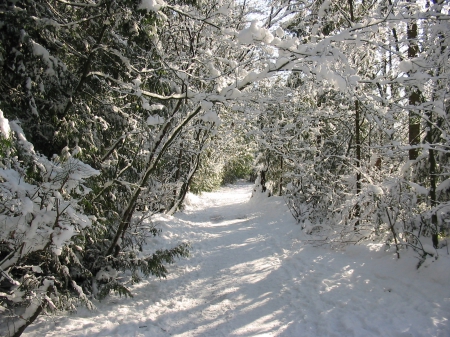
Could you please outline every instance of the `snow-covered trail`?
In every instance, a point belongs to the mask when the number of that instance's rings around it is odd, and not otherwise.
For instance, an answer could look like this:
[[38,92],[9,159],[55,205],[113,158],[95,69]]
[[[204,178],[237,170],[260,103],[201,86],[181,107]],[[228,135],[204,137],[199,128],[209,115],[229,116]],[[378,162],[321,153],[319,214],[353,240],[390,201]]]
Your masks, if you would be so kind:
[[446,255],[427,267],[416,271],[414,256],[410,254],[397,261],[391,252],[376,251],[377,246],[349,246],[344,253],[322,248],[316,248],[304,243],[305,238],[284,205],[282,198],[275,197],[249,201],[252,186],[242,184],[224,188],[214,193],[205,193],[200,197],[190,195],[188,208],[174,217],[160,216],[156,219],[165,232],[154,244],[167,244],[189,239],[192,244],[192,258],[178,261],[165,281],[151,279],[133,287],[134,299],[111,297],[98,305],[99,311],[92,312],[82,309],[76,314],[65,317],[41,318],[38,323],[26,330],[25,336],[144,336],[148,337],[243,336],[450,336],[450,259]]

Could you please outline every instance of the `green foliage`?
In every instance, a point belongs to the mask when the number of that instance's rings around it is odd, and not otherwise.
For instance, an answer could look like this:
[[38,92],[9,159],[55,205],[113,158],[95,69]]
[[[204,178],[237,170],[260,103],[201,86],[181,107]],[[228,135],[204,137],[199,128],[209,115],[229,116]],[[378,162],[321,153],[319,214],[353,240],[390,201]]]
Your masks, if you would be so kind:
[[168,272],[164,264],[172,264],[175,262],[175,258],[189,257],[190,243],[183,243],[173,248],[166,250],[159,250],[155,252],[152,256],[145,259],[145,263],[141,270],[144,274],[149,275],[149,274],[154,275],[161,278],[166,278]]
[[[159,234],[160,229],[149,225],[151,216],[169,205],[173,196],[170,154],[163,157],[156,173],[147,183],[141,183],[142,174],[147,168],[151,151],[155,152],[159,139],[156,129],[161,126],[148,126],[146,121],[150,114],[146,107],[161,101],[143,96],[137,91],[143,90],[162,95],[172,95],[174,83],[166,79],[173,74],[164,69],[154,41],[163,22],[156,14],[138,10],[136,1],[103,2],[96,6],[76,6],[68,3],[25,0],[14,2],[14,6],[0,5],[2,16],[0,24],[0,65],[2,72],[0,88],[0,105],[7,118],[14,118],[25,132],[13,135],[11,139],[0,138],[0,167],[15,170],[18,177],[16,184],[29,184],[34,189],[26,192],[11,190],[6,173],[0,179],[1,216],[11,217],[12,221],[2,221],[0,239],[0,261],[13,280],[28,280],[20,285],[32,301],[34,292],[44,277],[51,275],[54,280],[52,295],[57,310],[73,310],[81,303],[93,309],[92,298],[103,298],[113,291],[125,296],[131,296],[131,292],[123,283],[123,273],[131,271],[133,275],[149,275],[166,276],[165,263],[173,263],[175,257],[188,257],[188,244],[146,255],[141,253],[148,238]],[[10,225],[19,222],[23,228],[31,227],[34,214],[20,214],[24,200],[33,202],[33,212],[43,212],[48,221],[38,228],[44,241],[22,256],[20,247],[27,234]],[[123,240],[112,255],[107,254],[122,221],[121,215],[128,206],[131,210],[132,225],[122,235]],[[73,167],[73,163],[82,167],[96,167],[100,174],[83,181],[83,173]],[[73,235],[57,246],[51,239],[73,227]],[[178,102],[169,101],[159,113],[165,119]],[[140,75],[133,69],[153,69],[144,74],[138,90],[131,89]],[[133,212],[137,209],[147,212],[144,221],[135,221]],[[107,264],[111,269],[110,278],[97,280]],[[140,184],[137,191],[144,191],[135,202],[130,204],[134,190]],[[181,178],[190,168],[187,164],[180,173]],[[177,122],[182,116],[174,115],[173,122]],[[76,223],[80,219],[86,222],[81,225]],[[26,305],[25,300],[18,304]]]
[[124,296],[133,297],[130,291],[115,275],[115,270],[131,271],[132,274],[131,279],[132,283],[140,282],[143,276],[147,277],[151,275],[161,278],[166,278],[168,271],[165,264],[173,264],[176,258],[189,257],[190,243],[182,243],[173,248],[162,250],[158,250],[149,256],[139,257],[135,251],[128,251],[120,253],[118,257],[109,257],[103,261],[107,266],[102,268],[100,272],[105,271],[107,272],[106,276],[101,277],[101,279],[96,281],[95,289],[91,289],[96,293],[96,297],[101,300],[105,298],[112,291]]
[[6,139],[0,136],[0,158],[4,158],[2,159],[9,157],[14,156],[14,153],[11,153],[12,150],[14,150],[12,144],[13,146],[11,139]]
[[127,288],[121,283],[115,279],[113,279],[113,280],[107,283],[102,285],[101,290],[98,292],[97,297],[100,301],[107,297],[112,291],[120,296],[130,297],[132,298],[133,296],[129,289]]
[[254,159],[252,155],[248,154],[244,154],[237,157],[233,158],[224,165],[222,177],[222,184],[231,184],[235,182],[240,179],[244,179],[249,180],[250,176],[253,171],[253,161]]
[[202,192],[210,192],[218,189],[221,185],[223,175],[221,158],[217,157],[218,153],[211,150],[201,155],[200,164],[198,169],[196,173],[190,186],[190,191],[195,194],[199,194]]

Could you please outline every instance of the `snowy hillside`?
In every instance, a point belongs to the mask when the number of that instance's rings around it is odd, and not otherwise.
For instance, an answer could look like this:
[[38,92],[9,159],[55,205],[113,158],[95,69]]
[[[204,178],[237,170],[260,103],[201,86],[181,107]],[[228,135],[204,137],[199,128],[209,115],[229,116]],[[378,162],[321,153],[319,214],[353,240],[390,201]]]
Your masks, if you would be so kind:
[[413,252],[402,252],[401,261],[397,260],[393,251],[387,252],[377,245],[348,246],[344,251],[336,252],[324,247],[313,247],[305,241],[309,239],[295,222],[280,197],[251,200],[251,185],[242,184],[223,188],[216,193],[205,193],[201,196],[188,195],[186,210],[173,216],[159,215],[156,220],[164,233],[148,246],[149,251],[160,246],[169,247],[181,241],[190,241],[192,245],[192,256],[172,266],[167,280],[161,282],[154,277],[131,288],[134,299],[110,297],[97,305],[98,310],[93,313],[81,308],[76,314],[58,317],[41,317],[25,331],[24,336],[145,336],[149,337],[230,336],[450,336],[450,293],[448,285],[450,278],[450,257],[442,254],[438,260],[416,270],[416,259]]

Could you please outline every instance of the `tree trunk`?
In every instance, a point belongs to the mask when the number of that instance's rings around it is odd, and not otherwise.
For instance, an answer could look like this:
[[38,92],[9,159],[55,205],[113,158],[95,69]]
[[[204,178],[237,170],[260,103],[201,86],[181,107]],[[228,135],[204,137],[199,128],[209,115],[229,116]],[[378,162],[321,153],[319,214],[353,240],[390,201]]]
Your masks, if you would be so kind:
[[[173,131],[168,137],[155,159],[149,161],[148,165],[137,187],[133,192],[129,202],[121,217],[121,221],[114,237],[106,253],[106,256],[110,255],[114,252],[114,256],[117,256],[120,250],[119,246],[117,244],[121,236],[127,229],[136,207],[136,203],[142,190],[146,185],[149,178],[156,168],[162,157],[172,143],[178,136],[182,129],[201,111],[201,107],[196,107],[198,108],[185,118]],[[155,148],[154,153],[158,150]],[[161,135],[162,138],[165,135]]]
[[[360,115],[359,102],[357,97],[355,97],[355,132],[356,154],[356,165],[357,169],[356,176],[356,196],[360,195],[361,189],[361,174],[360,170],[361,164],[361,142],[360,119]],[[360,215],[360,206],[358,201],[355,206],[355,218],[357,219],[354,226],[354,228],[356,231],[360,223],[359,219]],[[351,22],[355,22],[354,9],[354,5],[353,0],[348,0],[350,14],[350,18]]]
[[[437,205],[436,194],[436,188],[437,182],[436,175],[437,167],[435,155],[435,151],[432,147],[433,141],[433,124],[432,120],[433,116],[431,110],[428,114],[427,130],[428,129],[426,137],[427,142],[430,147],[429,150],[429,169],[430,191],[429,189],[430,207],[433,209]],[[432,237],[433,244],[434,248],[438,248],[438,225],[437,216],[434,210],[431,217],[431,223],[433,232]]]
[[[183,145],[181,142],[178,155],[177,164],[177,169],[175,175],[175,182],[177,182],[180,180],[181,174],[181,169],[183,150]],[[178,196],[178,190],[176,187],[173,191],[173,202],[171,202],[170,209],[171,210],[175,207],[177,210],[179,202],[177,202]]]
[[[360,173],[361,165],[361,143],[360,120],[360,115],[359,102],[356,98],[355,103],[355,132],[356,154],[356,165],[357,169],[356,176],[356,195],[358,196],[361,191],[361,171]],[[357,220],[355,224],[355,231],[360,223],[359,219],[360,213],[360,206],[358,202],[355,206],[355,216]]]
[[[417,44],[418,32],[418,27],[415,21],[408,23],[407,29],[408,49],[408,58],[412,59],[418,56],[419,49]],[[415,114],[413,107],[409,111],[408,121],[409,125],[409,145],[413,147],[419,144],[420,130],[420,126],[418,118]],[[416,106],[420,104],[421,92],[415,87],[411,87],[409,95],[409,104],[411,107]],[[409,160],[413,160],[417,159],[418,155],[418,148],[409,148]]]
[[280,170],[279,187],[279,191],[278,195],[280,196],[282,195],[283,179],[283,156],[280,156]]
[[184,200],[187,193],[192,182],[192,180],[200,165],[200,158],[201,154],[199,153],[196,158],[195,163],[193,168],[189,174],[186,181],[182,185],[178,196],[173,206],[167,214],[169,215],[173,215],[180,207]]
[[265,183],[266,185],[266,170],[261,170],[260,173],[260,177],[261,177],[260,181],[261,187],[261,192],[265,192],[267,188],[266,189]]
[[[429,189],[430,206],[432,209],[436,207],[437,203],[437,195],[436,191],[438,175],[438,167],[436,161],[436,153],[433,147],[433,145],[436,141],[433,136],[434,127],[433,114],[431,110],[427,114],[427,131],[426,140],[429,145],[429,169],[430,191]],[[432,235],[432,241],[434,248],[438,249],[439,243],[439,228],[437,216],[436,211],[433,211],[431,218],[431,224],[433,232]],[[436,96],[436,91],[440,89],[444,84],[438,81],[437,85],[434,89],[433,97],[433,101],[440,98]],[[440,35],[441,46],[440,51],[441,55],[443,55],[445,51],[446,47],[443,43],[445,36]],[[441,68],[439,66],[435,75],[439,76],[441,72]],[[437,4],[437,0],[433,0],[433,4]]]
[[190,171],[187,176],[186,181],[184,181],[180,189],[179,193],[176,194],[174,202],[172,206],[167,214],[172,215],[177,211],[183,202],[186,195],[192,182],[194,176],[198,169],[200,165],[200,158],[206,143],[207,143],[208,139],[207,133],[205,131],[205,138],[202,145],[199,150],[194,159],[194,163]]

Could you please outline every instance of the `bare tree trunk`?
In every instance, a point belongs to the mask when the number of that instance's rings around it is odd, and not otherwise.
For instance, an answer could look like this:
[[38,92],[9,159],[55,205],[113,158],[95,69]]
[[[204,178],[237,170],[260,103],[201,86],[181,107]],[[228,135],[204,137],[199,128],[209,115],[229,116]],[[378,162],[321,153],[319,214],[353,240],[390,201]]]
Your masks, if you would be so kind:
[[[358,196],[361,191],[361,174],[360,170],[361,166],[361,146],[360,113],[359,102],[357,97],[355,97],[355,128],[356,162],[357,171],[356,174],[356,195]],[[360,206],[358,201],[355,206],[355,216],[356,220],[354,228],[356,231],[360,223],[359,219],[360,215]],[[355,23],[354,8],[354,4],[353,0],[348,0],[350,15],[350,20]]]
[[[427,142],[430,147],[428,159],[429,159],[429,172],[430,188],[429,192],[430,202],[430,207],[433,209],[437,204],[436,189],[437,181],[436,177],[437,165],[435,155],[435,151],[432,147],[433,141],[433,116],[431,110],[427,115],[428,119],[427,124],[427,129],[428,129],[426,137]],[[432,238],[434,248],[438,248],[438,224],[436,212],[434,211],[431,217],[431,223],[433,231]]]
[[[434,124],[432,111],[430,110],[427,114],[427,131],[426,140],[429,145],[429,169],[430,191],[429,189],[430,206],[432,209],[436,207],[437,203],[437,195],[436,191],[438,175],[438,169],[436,161],[436,154],[432,144],[436,142],[433,136]],[[439,228],[437,216],[436,211],[433,211],[431,218],[431,223],[433,230],[432,237],[432,241],[434,248],[438,249],[439,243]],[[436,89],[438,90],[443,85],[439,81],[436,85],[433,95],[433,101],[437,100],[436,93]],[[444,36],[440,36],[441,44],[441,48],[440,50],[441,54],[444,54],[446,47],[442,43]],[[436,75],[440,75],[441,69],[442,68],[438,67]],[[433,0],[433,4],[437,4],[437,0]],[[426,4],[429,6],[429,3]]]
[[279,191],[278,195],[280,196],[282,195],[283,179],[283,156],[280,156],[280,170],[279,187]]
[[260,179],[261,188],[261,192],[265,192],[267,188],[266,189],[265,183],[266,185],[266,170],[261,170],[260,173],[261,181]]
[[[356,195],[358,196],[361,191],[361,171],[360,173],[361,165],[361,141],[360,118],[360,113],[359,102],[357,98],[355,101],[355,132],[356,154],[356,165],[357,169],[356,176]],[[360,213],[360,206],[358,202],[355,207],[355,216],[357,220],[355,224],[355,228],[356,230],[360,223],[359,219]]]
[[[413,22],[408,23],[407,29],[408,49],[408,58],[412,59],[418,56],[419,48],[417,43],[418,33],[418,29],[417,22],[413,21]],[[409,123],[409,145],[413,147],[419,143],[420,131],[420,125],[418,119],[415,115],[413,108],[409,111],[409,117],[408,115]],[[416,106],[420,104],[421,94],[418,88],[411,86],[409,96],[409,104],[411,107]],[[409,151],[409,159],[413,160],[417,159],[418,155],[418,148],[410,148]]]
[[187,193],[192,182],[192,180],[200,165],[200,160],[201,152],[198,152],[200,153],[196,156],[194,165],[186,180],[182,185],[180,189],[180,191],[175,201],[174,200],[174,204],[167,214],[169,215],[173,215],[180,207],[184,200]]
[[[168,213],[166,214],[173,215],[177,211],[183,202],[191,184],[196,172],[197,172],[200,165],[200,159],[204,149],[210,138],[209,135],[210,130],[203,132],[203,138],[200,140],[201,134],[200,130],[195,138],[200,143],[200,147],[198,151],[193,160],[193,163],[185,181],[183,183],[178,193],[175,194],[174,201]],[[177,181],[180,177],[180,174],[177,179]]]
[[[181,169],[183,150],[183,145],[181,142],[178,155],[177,164],[177,169],[175,175],[175,182],[178,182],[181,176]],[[172,210],[174,207],[178,205],[177,199],[178,197],[178,189],[176,186],[173,191],[173,202],[171,202],[170,209]]]

